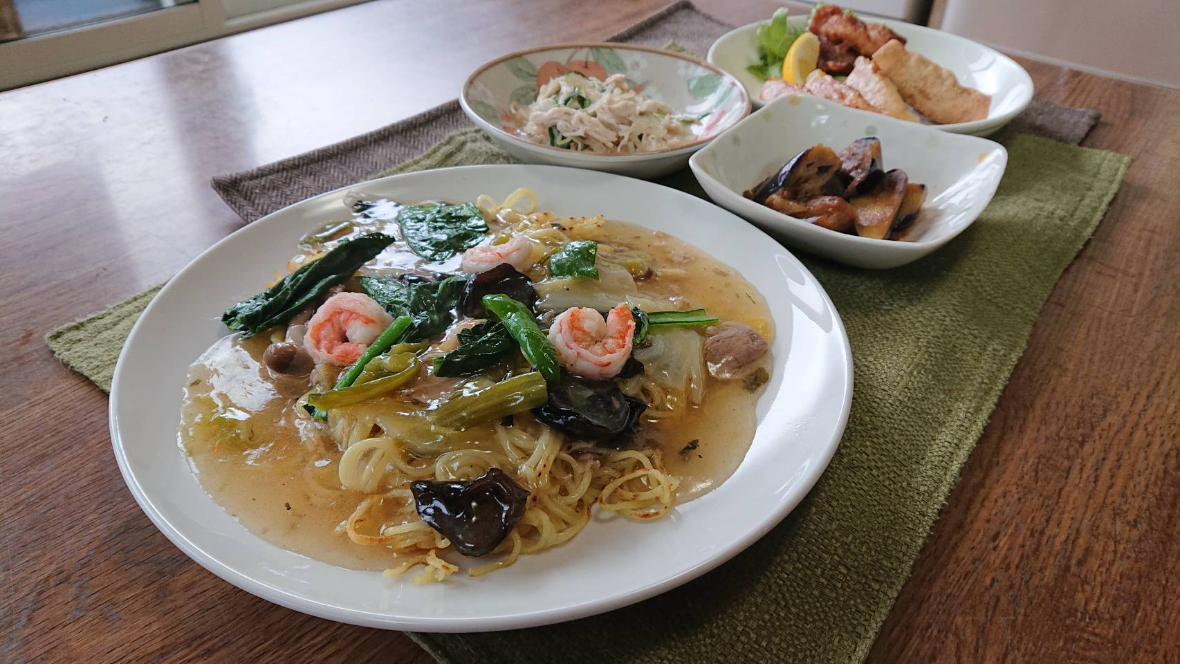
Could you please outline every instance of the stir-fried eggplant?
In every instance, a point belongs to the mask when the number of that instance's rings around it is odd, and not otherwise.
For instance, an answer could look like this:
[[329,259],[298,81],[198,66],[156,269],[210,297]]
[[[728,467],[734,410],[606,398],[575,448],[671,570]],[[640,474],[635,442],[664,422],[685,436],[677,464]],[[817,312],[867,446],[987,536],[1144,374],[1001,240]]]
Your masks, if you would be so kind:
[[857,215],[855,228],[858,235],[876,239],[889,239],[899,219],[899,214],[906,192],[908,177],[903,171],[896,169],[886,173],[874,189],[865,194],[854,197],[849,202],[856,209]]
[[481,556],[491,552],[506,538],[525,513],[530,493],[500,469],[493,467],[477,479],[466,481],[418,481],[411,484],[417,511],[422,520],[449,540],[462,555]]
[[637,430],[639,417],[647,407],[643,401],[626,396],[613,382],[585,380],[563,371],[560,380],[550,387],[548,402],[532,411],[538,419],[576,439],[597,441],[611,447],[620,448],[626,445]]
[[841,171],[847,179],[848,183],[843,196],[848,197],[870,190],[884,174],[882,153],[880,140],[875,137],[866,137],[855,141],[838,154],[841,162]]
[[844,177],[840,174],[841,160],[832,149],[822,144],[808,149],[800,153],[775,174],[763,181],[751,192],[746,192],[746,196],[763,205],[769,196],[777,192],[784,192],[791,199],[804,201],[815,196],[839,194],[844,190]]
[[927,192],[927,187],[923,184],[908,183],[904,194],[902,205],[899,211],[899,219],[894,231],[910,227],[916,219],[921,207],[925,200]]
[[875,137],[866,137],[854,141],[838,154],[822,144],[803,151],[776,173],[742,195],[779,212],[829,230],[844,233],[855,231],[859,236],[877,239],[901,239],[896,231],[906,228],[916,220],[926,197],[926,185],[908,183],[908,175],[899,169],[884,173],[881,141]]

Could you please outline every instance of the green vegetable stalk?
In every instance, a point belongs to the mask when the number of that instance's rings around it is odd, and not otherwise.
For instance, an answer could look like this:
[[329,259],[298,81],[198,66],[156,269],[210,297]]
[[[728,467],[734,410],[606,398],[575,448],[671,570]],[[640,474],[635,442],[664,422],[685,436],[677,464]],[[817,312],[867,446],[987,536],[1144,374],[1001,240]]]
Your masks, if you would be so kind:
[[[350,387],[362,373],[370,361],[387,350],[402,337],[412,323],[412,318],[408,316],[399,316],[386,329],[366,350],[364,354],[340,377],[332,391],[324,394],[329,394]],[[325,410],[311,403],[310,400],[304,407],[314,417],[321,420],[327,420],[327,414]]]
[[646,338],[651,328],[668,327],[696,327],[713,325],[718,323],[719,319],[708,314],[704,309],[700,309],[682,312],[678,311],[645,312],[638,308],[633,308],[632,313],[636,321],[636,328],[633,338],[634,343],[642,343]]
[[507,416],[541,406],[548,400],[546,381],[539,372],[531,372],[510,378],[478,392],[453,397],[430,414],[431,419],[436,425],[452,428],[465,428],[480,424],[499,420]]
[[482,302],[487,309],[498,317],[511,336],[517,341],[524,355],[540,372],[548,382],[554,383],[560,379],[560,367],[553,347],[546,336],[537,325],[531,311],[518,301],[501,294],[491,294],[483,297]]
[[394,241],[393,237],[380,233],[371,233],[342,242],[326,254],[312,261],[282,279],[267,290],[233,306],[224,312],[222,320],[229,329],[249,337],[267,328],[287,322],[333,286],[347,280],[365,263],[372,259]]
[[[420,366],[416,356],[411,353],[402,353],[390,356],[387,362],[382,363],[386,369],[396,370],[395,372],[380,378],[373,378],[364,382],[358,382],[352,386],[336,389],[323,394],[315,393],[308,396],[308,404],[318,410],[324,410],[351,405],[384,395],[409,383],[416,377]],[[376,364],[381,361],[379,357],[369,363]]]

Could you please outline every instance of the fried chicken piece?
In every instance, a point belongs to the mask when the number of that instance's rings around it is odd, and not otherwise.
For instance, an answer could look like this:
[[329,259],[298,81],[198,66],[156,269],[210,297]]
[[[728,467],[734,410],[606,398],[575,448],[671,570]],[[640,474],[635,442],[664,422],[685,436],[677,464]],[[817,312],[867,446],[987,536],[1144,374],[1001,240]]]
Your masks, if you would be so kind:
[[909,51],[898,41],[890,41],[873,55],[872,62],[876,69],[894,83],[904,100],[934,123],[947,124],[979,120],[987,117],[990,105],[990,97],[978,91],[960,85],[952,72],[936,64],[920,54]]
[[792,94],[805,94],[804,89],[786,82],[780,79],[769,79],[764,84],[760,93],[761,100],[768,103],[780,97]]
[[865,22],[834,5],[824,5],[816,8],[808,30],[819,38],[820,46],[819,68],[831,74],[844,75],[849,73],[854,69],[856,56],[871,56],[886,43],[892,40],[900,40],[904,45],[905,39],[884,25]]
[[912,122],[919,122],[920,118],[907,107],[896,87],[889,79],[879,73],[868,58],[858,57],[854,68],[845,83],[859,92],[864,99],[881,113],[899,119]]
[[864,97],[855,89],[837,80],[831,76],[817,69],[811,72],[808,77],[805,86],[805,91],[812,95],[833,101],[852,108],[876,112],[876,108],[866,101]]

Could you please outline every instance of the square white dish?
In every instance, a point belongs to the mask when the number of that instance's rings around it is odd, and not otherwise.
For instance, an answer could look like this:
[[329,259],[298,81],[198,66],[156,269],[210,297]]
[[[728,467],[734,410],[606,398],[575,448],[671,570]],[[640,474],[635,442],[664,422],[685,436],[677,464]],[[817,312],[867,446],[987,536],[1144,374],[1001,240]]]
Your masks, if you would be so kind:
[[[1007,152],[1000,144],[978,137],[948,133],[929,126],[910,123],[807,96],[789,96],[777,100],[735,125],[693,156],[689,163],[694,174],[714,202],[759,226],[792,247],[854,266],[877,269],[896,267],[924,257],[956,237],[974,222],[992,199],[1006,166]],[[750,190],[802,151],[820,143],[838,151],[866,135],[880,137],[885,170],[900,168],[907,173],[910,182],[926,184],[928,196],[916,221],[904,240],[879,240],[835,232],[786,215],[743,197],[742,192]]]

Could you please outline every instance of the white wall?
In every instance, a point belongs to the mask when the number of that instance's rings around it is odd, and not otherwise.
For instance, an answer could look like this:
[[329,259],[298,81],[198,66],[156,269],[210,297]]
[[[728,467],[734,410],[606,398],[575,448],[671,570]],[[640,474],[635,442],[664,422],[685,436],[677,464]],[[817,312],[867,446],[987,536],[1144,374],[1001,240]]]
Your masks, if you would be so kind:
[[1180,89],[1180,0],[1124,0],[1113,2],[1106,0],[947,0],[941,29],[1014,51],[1075,64],[1083,68]]

